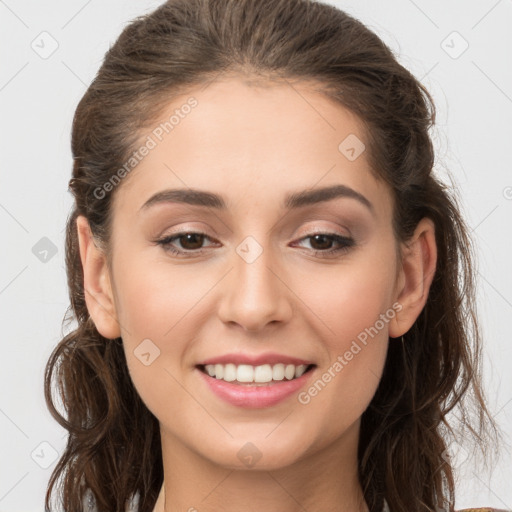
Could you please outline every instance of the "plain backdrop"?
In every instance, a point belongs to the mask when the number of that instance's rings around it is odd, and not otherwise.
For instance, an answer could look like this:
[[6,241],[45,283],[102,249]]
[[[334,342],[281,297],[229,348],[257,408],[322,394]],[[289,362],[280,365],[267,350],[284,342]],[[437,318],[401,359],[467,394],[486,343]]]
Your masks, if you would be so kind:
[[[2,239],[0,283],[0,308],[2,332],[0,367],[0,512],[42,511],[46,484],[65,443],[65,431],[49,416],[43,397],[43,370],[52,349],[61,338],[61,323],[69,300],[64,265],[64,225],[71,206],[71,194],[66,190],[71,173],[70,130],[74,109],[100,65],[105,52],[130,20],[155,8],[162,2],[154,0],[49,0],[45,2],[22,0],[0,0],[0,173],[0,223]],[[512,317],[511,227],[512,213],[511,130],[512,114],[512,0],[444,1],[409,0],[329,1],[360,19],[391,47],[401,62],[425,84],[435,99],[439,119],[433,136],[437,152],[436,170],[444,177],[448,169],[461,197],[463,210],[478,248],[478,294],[484,344],[484,375],[491,408],[509,442],[512,428],[512,345],[509,322]],[[469,464],[459,464],[456,508],[488,505],[512,510],[512,469],[510,444],[501,447],[501,458],[493,473],[475,469]]]

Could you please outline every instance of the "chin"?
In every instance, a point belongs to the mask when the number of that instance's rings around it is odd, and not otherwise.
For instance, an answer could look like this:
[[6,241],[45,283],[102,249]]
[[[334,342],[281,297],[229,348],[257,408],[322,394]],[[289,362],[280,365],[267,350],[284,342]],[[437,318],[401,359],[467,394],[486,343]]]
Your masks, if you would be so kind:
[[264,435],[261,434],[261,427],[258,436],[245,436],[241,438],[230,439],[229,444],[215,443],[218,450],[212,453],[210,445],[203,455],[214,463],[227,469],[238,470],[276,470],[293,465],[306,455],[307,444],[291,436],[279,436],[276,432],[265,438],[272,429],[266,430]]

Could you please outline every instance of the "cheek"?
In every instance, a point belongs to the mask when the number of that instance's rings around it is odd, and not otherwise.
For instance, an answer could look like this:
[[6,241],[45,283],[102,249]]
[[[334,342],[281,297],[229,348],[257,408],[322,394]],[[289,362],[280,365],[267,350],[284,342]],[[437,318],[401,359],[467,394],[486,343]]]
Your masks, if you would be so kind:
[[[190,321],[194,313],[193,308],[212,285],[207,282],[186,279],[178,273],[172,273],[172,281],[169,277],[170,273],[156,267],[139,272],[135,266],[125,273],[118,289],[122,297],[120,304],[120,316],[123,327],[123,344],[129,373],[138,394],[149,410],[160,420],[164,419],[169,411],[176,410],[176,403],[185,403],[191,398],[181,384],[182,367],[188,344],[194,336],[196,324]],[[172,423],[172,418],[166,417],[167,421]]]
[[197,323],[191,321],[200,304],[201,299],[213,285],[207,275],[202,279],[191,279],[190,273],[170,272],[164,265],[146,265],[134,258],[125,258],[116,266],[116,302],[118,317],[122,330],[123,345],[129,371],[135,386],[144,402],[154,413],[157,409],[152,402],[158,395],[168,397],[180,391],[172,375],[179,376],[188,344],[196,333]]
[[205,271],[200,279],[194,279],[194,274],[189,271],[181,271],[178,267],[173,271],[169,271],[169,263],[164,261],[155,262],[151,261],[147,265],[133,259],[125,259],[118,267],[116,280],[118,292],[118,315],[120,323],[126,332],[125,336],[133,343],[139,343],[144,338],[153,338],[167,344],[167,340],[172,340],[176,332],[181,332],[188,326],[187,317],[206,295],[215,282],[212,276]]
[[311,392],[314,396],[304,396],[304,403],[310,398],[318,412],[326,411],[332,423],[338,425],[362,414],[371,400],[379,383],[387,352],[389,323],[396,315],[396,310],[392,306],[392,293],[395,269],[392,258],[370,255],[366,258],[362,257],[336,269],[335,273],[324,272],[309,278],[301,284],[302,289],[300,293],[308,307],[320,321],[314,321],[322,333],[326,354],[325,363],[318,377],[320,381]]
[[[306,305],[324,324],[324,331],[329,339],[330,350],[344,351],[351,341],[363,333],[360,337],[364,338],[364,333],[376,324],[382,339],[387,339],[388,322],[396,314],[392,308],[395,270],[394,261],[389,250],[385,252],[391,257],[384,256],[384,250],[363,252],[339,266],[323,269],[300,280],[298,293]],[[389,313],[383,326],[381,319],[385,313]]]
[[329,327],[329,331],[325,335],[323,341],[326,354],[325,363],[319,370],[315,381],[298,397],[300,403],[304,405],[308,415],[320,418],[325,426],[324,435],[325,439],[333,440],[363,414],[374,396],[380,381],[387,354],[388,342],[388,322],[395,312],[391,307],[385,308],[385,287],[381,291],[361,280],[351,286],[346,283],[337,292],[333,290],[330,302],[326,303],[322,319]]

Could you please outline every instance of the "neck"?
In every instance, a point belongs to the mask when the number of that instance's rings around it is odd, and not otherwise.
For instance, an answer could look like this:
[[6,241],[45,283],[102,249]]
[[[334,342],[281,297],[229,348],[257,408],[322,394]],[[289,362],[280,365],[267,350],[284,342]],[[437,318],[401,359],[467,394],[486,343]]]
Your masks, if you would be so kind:
[[357,440],[359,424],[355,423],[340,439],[308,456],[303,457],[291,465],[274,469],[237,469],[222,467],[203,457],[177,441],[174,437],[161,429],[164,470],[164,483],[153,512],[176,512],[180,511],[195,512],[238,512],[249,507],[254,510],[277,510],[284,512],[370,512],[364,500],[357,472]]

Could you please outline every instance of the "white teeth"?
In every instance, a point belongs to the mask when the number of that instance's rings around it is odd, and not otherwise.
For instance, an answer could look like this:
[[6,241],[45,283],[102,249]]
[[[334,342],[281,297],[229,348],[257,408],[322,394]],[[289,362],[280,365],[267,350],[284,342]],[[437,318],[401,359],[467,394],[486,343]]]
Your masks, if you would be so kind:
[[224,371],[224,366],[219,364],[215,364],[217,365],[207,365],[205,367],[207,370],[208,366],[211,368],[213,366],[214,368],[214,373],[210,376],[214,376],[219,379],[223,379]]
[[273,373],[271,365],[266,364],[259,366],[255,367],[254,372],[254,378],[255,382],[262,382],[260,383],[270,382],[273,378]]
[[230,382],[236,380],[237,375],[236,374],[236,366],[233,364],[226,364],[224,367],[224,371],[223,380]]
[[243,383],[267,383],[273,381],[291,380],[299,377],[303,375],[308,365],[300,365],[296,366],[292,364],[285,365],[281,363],[273,365],[267,364],[255,366],[245,364],[237,365],[229,363],[225,365],[220,364],[210,365],[205,365],[205,370],[209,376],[224,380],[230,382],[235,381]]
[[304,374],[305,370],[306,372],[307,365],[300,365],[296,367],[295,372],[295,378],[297,378]]
[[284,365],[282,364],[277,364],[273,366],[272,370],[273,376],[273,380],[280,381],[284,379]]
[[293,379],[295,376],[295,366],[291,364],[288,364],[284,369],[284,377],[289,380]]
[[254,369],[252,366],[248,365],[239,365],[236,369],[236,380],[240,382],[253,382],[254,380]]

